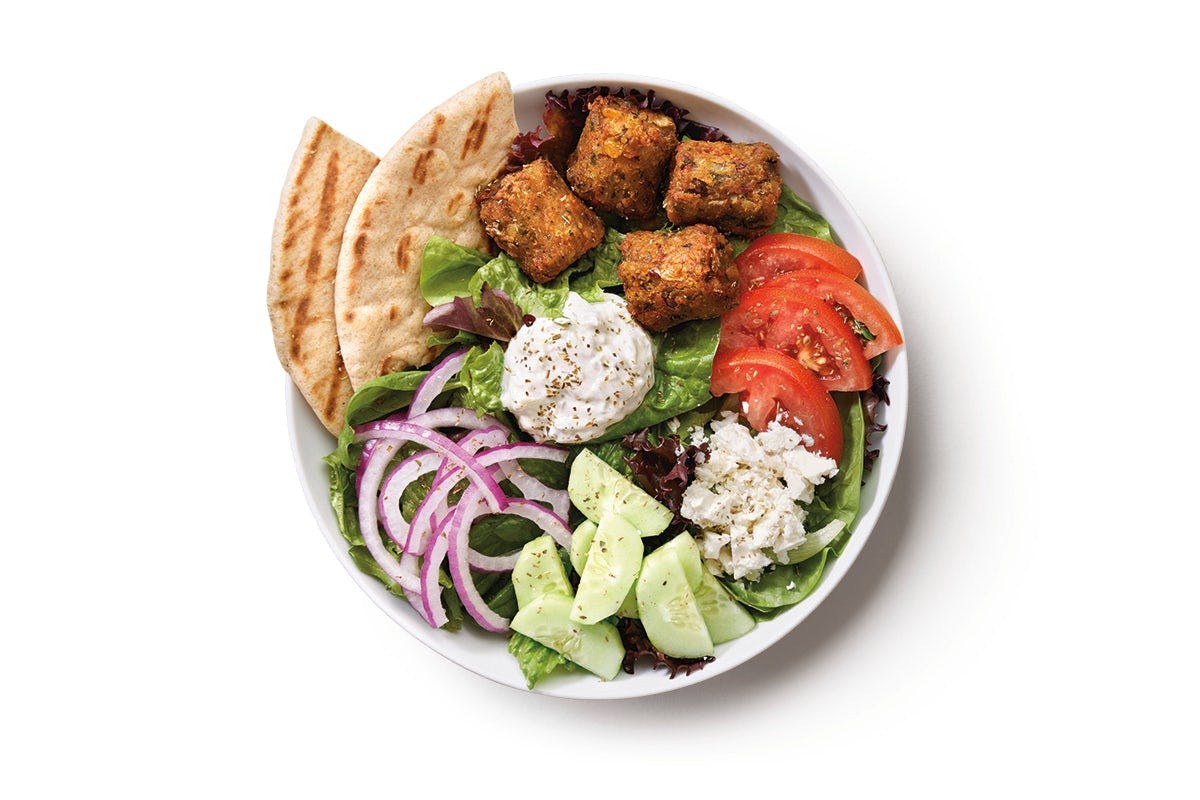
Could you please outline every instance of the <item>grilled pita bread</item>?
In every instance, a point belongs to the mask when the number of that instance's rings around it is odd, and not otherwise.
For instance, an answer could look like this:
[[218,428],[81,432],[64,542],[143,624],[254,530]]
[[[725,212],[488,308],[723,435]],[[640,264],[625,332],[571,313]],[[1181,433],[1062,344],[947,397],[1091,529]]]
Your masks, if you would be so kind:
[[464,246],[487,251],[489,245],[473,201],[475,191],[495,177],[505,164],[511,142],[518,132],[511,89],[506,76],[498,72],[461,91],[418,121],[386,154],[361,191],[346,226],[337,269],[335,297],[337,334],[350,383],[356,388],[378,376],[427,363],[437,352],[426,345],[430,332],[421,322],[428,310],[419,286],[422,251],[431,235],[440,235]]
[[268,307],[278,358],[324,426],[336,436],[343,426],[345,409],[352,392],[339,350],[334,313],[334,283],[343,231],[357,195],[380,160],[372,153],[316,118],[308,121],[290,167],[281,197],[273,234],[268,289]]

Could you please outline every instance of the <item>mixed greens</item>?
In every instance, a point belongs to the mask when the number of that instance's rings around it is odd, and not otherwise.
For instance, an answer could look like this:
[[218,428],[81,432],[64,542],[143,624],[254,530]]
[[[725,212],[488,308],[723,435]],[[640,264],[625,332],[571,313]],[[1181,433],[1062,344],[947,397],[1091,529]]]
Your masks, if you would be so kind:
[[[505,343],[524,317],[558,314],[570,291],[596,302],[607,292],[619,292],[620,231],[610,227],[601,244],[548,284],[535,284],[508,255],[489,256],[436,237],[426,245],[420,284],[427,301],[436,309],[437,342],[467,348],[460,370],[445,384],[432,405],[464,408],[511,424],[500,400]],[[564,490],[572,463],[586,449],[678,513],[678,494],[688,482],[696,450],[680,440],[692,427],[705,425],[721,407],[708,388],[720,327],[718,320],[688,322],[655,337],[654,386],[639,407],[596,441],[572,447],[565,462],[522,461],[522,467],[549,487]],[[837,397],[846,446],[836,477],[820,486],[808,510],[813,529],[837,519],[847,526],[835,539],[801,562],[773,567],[754,582],[723,578],[720,585],[758,620],[770,619],[804,599],[818,585],[826,565],[844,549],[858,512],[868,425],[862,398],[854,394]],[[357,516],[356,471],[362,458],[363,444],[354,442],[356,428],[404,411],[431,370],[427,368],[386,375],[361,387],[349,402],[346,427],[334,452],[325,459],[330,469],[330,498],[339,528],[359,569],[381,581],[393,594],[404,597],[404,590],[373,558],[364,543]],[[492,557],[508,553],[543,535],[537,525],[518,517],[488,514],[475,519],[469,533],[471,549]],[[508,646],[531,687],[557,670],[578,668],[569,658],[526,635],[512,631]],[[834,239],[829,223],[785,187],[775,229]],[[650,651],[642,623],[625,620],[619,630],[627,658],[622,664],[630,672],[639,655],[647,655],[671,671],[698,669],[709,658],[681,659]],[[474,583],[490,610],[508,619],[519,611],[510,573],[473,571]],[[470,620],[447,569],[437,575],[449,631]],[[434,480],[426,476],[405,488],[400,511],[410,520]],[[688,526],[677,513],[667,532],[646,542],[648,552]],[[581,513],[573,507],[568,523],[572,528],[584,521]],[[566,548],[558,549],[568,575],[573,575]],[[395,456],[398,460],[417,448],[409,447]],[[388,542],[398,558],[403,550]]]

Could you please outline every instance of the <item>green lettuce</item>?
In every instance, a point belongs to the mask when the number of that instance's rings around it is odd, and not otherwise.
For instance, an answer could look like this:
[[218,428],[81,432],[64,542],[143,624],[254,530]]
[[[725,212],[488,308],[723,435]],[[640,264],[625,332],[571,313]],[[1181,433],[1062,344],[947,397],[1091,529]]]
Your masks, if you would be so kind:
[[455,297],[466,296],[465,287],[473,275],[489,261],[489,255],[458,245],[445,238],[434,236],[429,239],[423,252],[420,281],[420,288],[427,303],[432,307],[449,302]]
[[516,659],[530,689],[534,688],[537,683],[561,667],[567,670],[576,670],[575,665],[561,654],[520,633],[513,631],[508,642],[508,650]]
[[453,403],[472,409],[482,416],[491,415],[505,416],[504,409],[500,401],[501,381],[503,370],[504,351],[498,343],[492,342],[486,349],[480,346],[474,346],[468,352],[457,380],[461,387],[454,396]]
[[765,572],[758,581],[722,579],[723,583],[734,597],[752,610],[759,619],[769,619],[804,599],[818,586],[829,558],[839,556],[848,541],[859,509],[863,468],[863,447],[865,436],[865,421],[859,394],[835,394],[842,417],[844,448],[837,475],[817,488],[804,525],[808,530],[816,530],[834,520],[841,520],[846,526],[830,544],[815,555],[801,563],[776,566]]
[[470,297],[478,302],[484,285],[504,292],[527,314],[538,316],[555,316],[560,313],[569,293],[575,291],[591,302],[603,300],[604,290],[620,286],[616,268],[621,259],[619,247],[625,235],[610,228],[599,245],[586,253],[553,280],[544,284],[535,283],[521,269],[512,257],[504,253],[490,259],[476,251],[459,246],[439,237],[432,237],[426,245],[422,261],[421,288],[426,301],[432,306],[449,302],[456,297]]
[[790,232],[811,236],[836,243],[835,235],[829,223],[811,206],[788,187],[784,185],[778,205],[777,220],[768,232],[772,233]]

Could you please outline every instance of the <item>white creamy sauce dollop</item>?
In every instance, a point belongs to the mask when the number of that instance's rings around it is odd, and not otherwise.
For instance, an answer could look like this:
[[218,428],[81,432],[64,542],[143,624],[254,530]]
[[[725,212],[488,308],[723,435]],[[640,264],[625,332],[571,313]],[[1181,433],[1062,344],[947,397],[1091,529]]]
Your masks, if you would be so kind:
[[599,303],[590,303],[572,291],[558,318],[539,318],[519,329],[506,350],[501,388],[501,403],[514,415],[520,427],[538,441],[571,444],[593,440],[638,407],[654,382],[654,355],[651,337],[631,317],[622,298],[614,295]]

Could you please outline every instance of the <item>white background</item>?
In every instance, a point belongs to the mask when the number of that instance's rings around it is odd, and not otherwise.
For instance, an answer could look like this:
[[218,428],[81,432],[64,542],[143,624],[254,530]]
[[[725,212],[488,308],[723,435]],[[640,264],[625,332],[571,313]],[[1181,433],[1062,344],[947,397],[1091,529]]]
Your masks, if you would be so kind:
[[[0,795],[34,796],[404,796],[423,786],[455,797],[510,790],[526,796],[715,796],[731,791],[819,796],[1181,796],[1195,792],[1197,638],[1194,384],[1198,148],[1196,27],[1161,3],[846,4],[828,1],[769,12],[744,3],[655,9],[654,4],[432,3],[423,11],[329,3],[256,11],[247,4],[56,5],[7,12],[0,33],[3,407],[7,438],[0,593]],[[461,670],[414,642],[371,604],[332,557],[305,505],[284,434],[282,373],[275,360],[264,303],[269,235],[280,185],[304,120],[316,114],[380,153],[431,105],[496,68],[517,83],[548,75],[604,70],[646,74],[701,86],[764,117],[813,156],[856,207],[884,254],[904,313],[913,388],[903,467],[881,525],[845,582],[791,637],[731,674],[655,699],[599,704],[553,700],[502,688]]]

